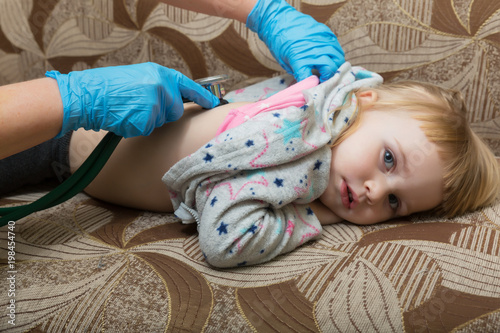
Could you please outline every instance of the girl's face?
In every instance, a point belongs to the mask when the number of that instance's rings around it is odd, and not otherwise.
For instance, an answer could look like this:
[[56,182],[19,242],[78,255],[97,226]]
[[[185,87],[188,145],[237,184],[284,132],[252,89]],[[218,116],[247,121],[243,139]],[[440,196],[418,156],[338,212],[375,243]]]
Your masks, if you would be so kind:
[[366,110],[357,129],[342,142],[332,149],[332,157],[329,184],[319,200],[340,218],[358,224],[370,224],[431,209],[437,206],[443,200],[443,167],[435,144],[430,142],[420,128],[420,121],[413,119],[408,112],[397,112],[374,110]]

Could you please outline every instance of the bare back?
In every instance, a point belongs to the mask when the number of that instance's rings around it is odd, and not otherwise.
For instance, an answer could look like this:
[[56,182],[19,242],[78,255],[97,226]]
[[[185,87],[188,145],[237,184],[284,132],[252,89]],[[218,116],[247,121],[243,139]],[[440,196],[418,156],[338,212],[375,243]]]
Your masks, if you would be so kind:
[[[155,130],[150,136],[122,139],[102,171],[84,191],[90,195],[105,201],[134,208],[163,212],[172,212],[172,206],[167,188],[161,179],[165,172],[181,159],[193,153],[207,142],[214,138],[217,130],[229,111],[248,103],[235,103],[221,106],[211,110],[204,110],[196,104],[190,103],[185,105],[185,112],[182,118],[175,122],[169,123]],[[70,163],[72,173],[79,167],[106,133],[80,130],[74,133],[70,145]]]

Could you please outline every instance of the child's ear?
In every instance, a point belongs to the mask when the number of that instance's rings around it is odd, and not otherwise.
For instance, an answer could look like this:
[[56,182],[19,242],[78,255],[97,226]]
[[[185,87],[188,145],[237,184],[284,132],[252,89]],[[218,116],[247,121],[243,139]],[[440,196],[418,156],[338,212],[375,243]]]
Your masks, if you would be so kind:
[[359,93],[358,94],[358,100],[360,101],[361,105],[368,106],[369,106],[375,102],[376,102],[378,98],[378,94],[375,91],[371,90],[367,90]]

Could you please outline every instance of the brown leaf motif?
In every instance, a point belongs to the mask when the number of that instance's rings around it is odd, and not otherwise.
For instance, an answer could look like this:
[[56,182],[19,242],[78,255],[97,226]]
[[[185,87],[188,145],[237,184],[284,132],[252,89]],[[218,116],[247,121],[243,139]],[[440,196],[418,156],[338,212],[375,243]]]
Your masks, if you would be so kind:
[[[500,232],[489,226],[470,226],[456,222],[444,223],[389,224],[373,232],[363,233],[358,226],[339,224],[325,228],[325,237],[316,244],[334,251],[342,251],[344,256],[302,276],[297,283],[299,289],[312,302],[317,302],[316,309],[329,310],[316,312],[319,327],[324,331],[349,331],[355,328],[360,331],[396,332],[422,329],[431,321],[443,329],[449,330],[459,324],[459,320],[451,315],[457,303],[472,296],[482,298],[484,302],[497,302],[500,295],[500,283],[495,273],[500,267],[498,260]],[[471,318],[483,315],[486,307],[480,307],[469,301],[461,305],[468,313],[474,313]],[[489,244],[488,248],[479,248],[476,244]],[[435,312],[429,314],[429,308]]]
[[[16,265],[19,272],[16,284],[19,291],[16,296],[17,321],[14,332],[22,332],[37,327],[45,331],[52,331],[64,326],[67,331],[81,331],[84,327],[91,331],[101,330],[142,331],[149,332],[173,329],[201,331],[212,309],[212,293],[210,285],[197,271],[174,256],[154,252],[155,244],[162,244],[173,253],[182,253],[182,237],[193,232],[175,220],[165,224],[169,219],[163,219],[163,223],[146,229],[140,227],[142,216],[136,211],[99,203],[91,200],[78,203],[69,203],[41,212],[17,222],[19,229],[16,234]],[[1,269],[1,276],[6,279],[7,267]],[[123,317],[124,312],[129,319],[125,322],[115,320]],[[136,234],[129,235],[126,229],[134,229]],[[6,231],[2,231],[1,239],[6,239]],[[2,321],[0,329],[5,328],[6,321]],[[31,237],[32,232],[39,234],[37,238]],[[3,283],[1,293],[7,294]],[[161,231],[168,227],[168,234]],[[77,311],[84,306],[86,311]],[[141,249],[145,245],[149,245],[146,250]],[[0,306],[7,306],[4,300]],[[44,223],[49,223],[44,231]],[[7,258],[3,252],[1,258]],[[70,220],[67,215],[74,215]]]

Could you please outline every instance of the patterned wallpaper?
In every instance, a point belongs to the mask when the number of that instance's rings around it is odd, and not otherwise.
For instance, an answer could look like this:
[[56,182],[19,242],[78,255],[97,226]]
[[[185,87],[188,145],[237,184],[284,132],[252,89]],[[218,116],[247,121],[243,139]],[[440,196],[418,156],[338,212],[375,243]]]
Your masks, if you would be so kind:
[[[46,71],[54,68],[64,72],[94,67],[152,61],[174,68],[195,79],[216,74],[229,74],[231,78],[227,88],[241,86],[279,73],[281,69],[263,43],[240,22],[193,13],[150,0],[1,0],[0,5],[0,84],[4,84],[39,77]],[[330,26],[337,35],[346,52],[347,60],[382,74],[387,80],[412,79],[428,81],[461,90],[465,95],[470,112],[468,117],[477,132],[500,154],[500,79],[499,43],[500,39],[500,2],[487,0],[289,0],[293,6]]]

